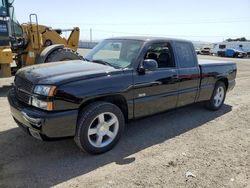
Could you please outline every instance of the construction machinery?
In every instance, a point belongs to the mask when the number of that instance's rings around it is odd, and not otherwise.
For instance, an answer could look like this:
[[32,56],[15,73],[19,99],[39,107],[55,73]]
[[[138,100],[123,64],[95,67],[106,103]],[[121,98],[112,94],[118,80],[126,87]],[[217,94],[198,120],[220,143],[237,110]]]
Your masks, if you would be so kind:
[[[0,77],[6,77],[11,76],[11,64],[14,62],[16,65],[15,70],[25,66],[44,63],[49,62],[69,60],[82,59],[82,57],[77,53],[80,31],[78,27],[71,29],[64,30],[58,29],[53,29],[50,27],[38,24],[38,19],[36,14],[30,14],[30,19],[29,23],[25,23],[20,25],[15,18],[14,12],[14,8],[13,4],[14,0],[0,0]],[[62,32],[69,32],[70,30],[71,34],[66,38],[61,36]]]

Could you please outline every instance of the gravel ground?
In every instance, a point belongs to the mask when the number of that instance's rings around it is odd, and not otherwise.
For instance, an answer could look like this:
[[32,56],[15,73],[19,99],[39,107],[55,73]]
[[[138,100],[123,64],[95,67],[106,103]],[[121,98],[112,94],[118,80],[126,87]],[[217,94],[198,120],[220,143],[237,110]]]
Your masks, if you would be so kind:
[[[121,140],[115,148],[109,152],[101,155],[93,156],[79,151],[72,139],[54,142],[42,142],[26,135],[17,126],[11,117],[6,97],[7,92],[11,87],[12,78],[0,79],[0,183],[0,187],[48,187],[52,186],[61,187],[184,187],[250,187],[250,79],[250,60],[232,59],[237,61],[238,67],[237,84],[234,90],[228,94],[223,108],[216,112],[207,111],[201,104],[192,105],[129,123]],[[205,57],[212,59],[219,59],[216,57]]]

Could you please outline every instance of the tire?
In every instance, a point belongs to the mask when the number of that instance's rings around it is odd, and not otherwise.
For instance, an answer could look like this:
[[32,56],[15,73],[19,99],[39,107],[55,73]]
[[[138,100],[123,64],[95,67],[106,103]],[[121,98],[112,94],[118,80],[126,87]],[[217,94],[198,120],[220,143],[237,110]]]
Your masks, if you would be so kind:
[[45,62],[47,63],[48,62],[54,62],[70,60],[81,60],[84,58],[81,56],[75,51],[71,49],[67,48],[61,48],[59,49],[58,49],[52,52],[47,58]]
[[220,81],[216,83],[215,86],[213,93],[209,101],[206,102],[206,107],[207,109],[215,111],[220,109],[224,103],[224,102],[226,95],[226,87],[224,83]]
[[[100,154],[108,151],[112,149],[116,144],[119,140],[121,136],[125,126],[124,116],[120,109],[115,105],[111,103],[105,102],[96,102],[89,105],[81,111],[79,112],[77,124],[75,137],[74,139],[79,148],[83,151],[93,154]],[[113,121],[109,124],[110,119]]]

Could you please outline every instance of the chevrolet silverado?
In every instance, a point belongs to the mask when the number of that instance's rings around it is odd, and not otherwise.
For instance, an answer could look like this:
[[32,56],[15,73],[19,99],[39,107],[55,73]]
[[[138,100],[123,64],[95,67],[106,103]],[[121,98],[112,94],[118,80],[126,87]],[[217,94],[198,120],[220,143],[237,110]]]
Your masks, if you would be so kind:
[[112,149],[122,135],[126,121],[150,115],[197,102],[203,102],[208,109],[217,110],[222,107],[227,92],[234,88],[237,69],[236,63],[231,62],[204,60],[198,62],[195,50],[191,42],[183,40],[147,37],[122,37],[106,39],[101,42],[85,56],[84,60],[80,60],[41,64],[22,68],[16,74],[13,87],[8,94],[8,99],[13,117],[17,124],[30,135],[41,140],[52,140],[67,137],[74,137],[76,143],[80,149],[93,154],[102,153]]

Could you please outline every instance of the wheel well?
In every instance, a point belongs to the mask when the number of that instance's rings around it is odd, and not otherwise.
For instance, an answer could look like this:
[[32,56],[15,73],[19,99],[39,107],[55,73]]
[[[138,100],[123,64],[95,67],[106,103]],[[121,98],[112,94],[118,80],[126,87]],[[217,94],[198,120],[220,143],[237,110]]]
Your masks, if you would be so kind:
[[83,109],[90,104],[94,102],[101,101],[108,102],[113,104],[119,107],[122,112],[124,116],[125,120],[128,120],[128,108],[126,100],[123,96],[119,95],[109,95],[111,96],[100,97],[88,100],[82,104],[81,105],[79,109],[79,112]]
[[219,81],[224,83],[226,87],[226,91],[228,88],[228,79],[226,78],[222,78],[217,81],[218,83]]

